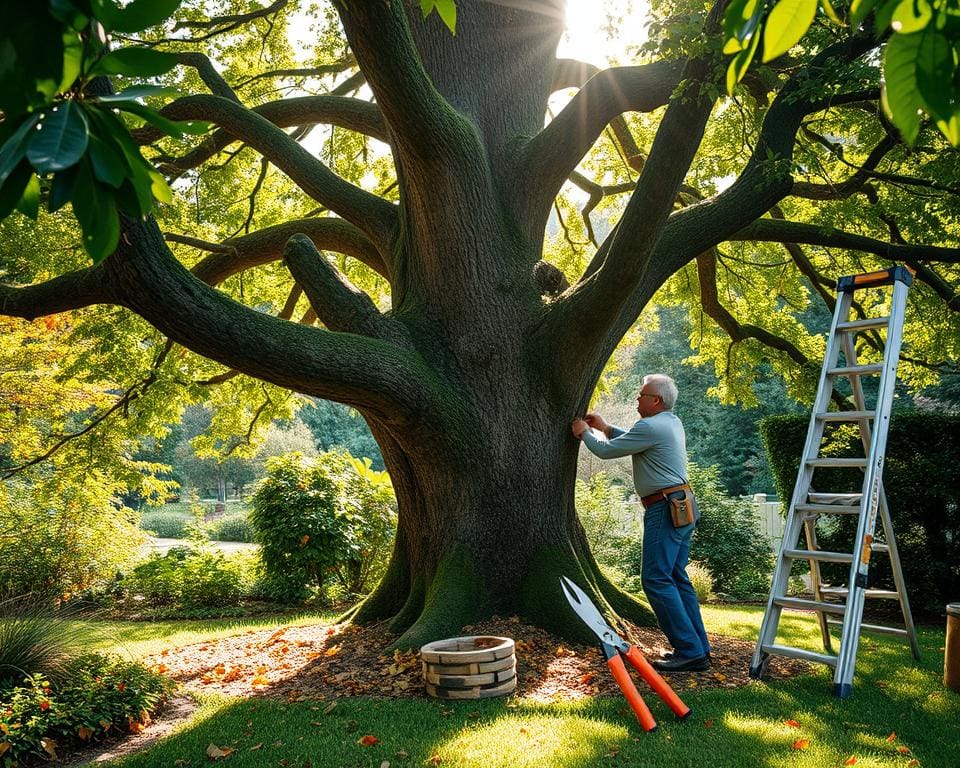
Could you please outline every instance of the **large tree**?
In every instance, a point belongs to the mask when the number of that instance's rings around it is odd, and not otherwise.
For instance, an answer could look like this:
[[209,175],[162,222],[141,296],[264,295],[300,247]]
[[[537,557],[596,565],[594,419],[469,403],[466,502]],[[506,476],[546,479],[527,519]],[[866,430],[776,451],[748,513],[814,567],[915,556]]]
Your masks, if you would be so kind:
[[[194,90],[163,107],[171,120],[209,120],[215,130],[184,152],[148,126],[134,133],[187,202],[154,218],[122,217],[119,245],[105,260],[27,285],[11,279],[42,274],[21,265],[0,288],[0,312],[26,319],[103,304],[125,307],[163,336],[155,337],[138,319],[121,339],[150,365],[138,397],[158,381],[200,400],[199,389],[234,385],[263,396],[265,414],[279,409],[277,392],[288,390],[348,404],[362,413],[380,447],[400,505],[396,546],[386,577],[355,615],[358,620],[390,618],[403,646],[458,632],[464,624],[493,611],[510,612],[569,635],[581,629],[563,602],[557,579],[564,574],[587,586],[611,614],[644,620],[642,605],[610,584],[594,562],[573,505],[578,445],[567,425],[584,410],[612,352],[662,285],[672,285],[669,302],[697,302],[701,343],[735,385],[762,356],[779,364],[802,391],[823,347],[789,314],[813,294],[829,304],[837,269],[901,260],[915,266],[926,297],[950,301],[925,333],[947,361],[956,358],[955,291],[955,232],[956,158],[933,130],[909,153],[879,109],[876,33],[818,26],[790,54],[750,71],[732,100],[723,96],[722,3],[705,12],[699,3],[665,2],[655,5],[652,39],[634,64],[602,70],[555,57],[563,26],[563,0],[511,3],[460,0],[454,36],[435,13],[423,19],[419,3],[397,0],[337,1],[323,61],[300,64],[279,53],[276,30],[290,23],[296,3],[281,0],[259,10],[228,3],[219,16],[183,9],[171,25],[143,35],[149,44],[179,53],[179,87]],[[248,214],[232,232],[213,202],[214,187],[225,209],[231,197],[249,199]],[[557,256],[558,239],[579,248],[576,232],[595,242],[586,261]],[[184,372],[183,347],[226,368]],[[577,93],[545,122],[552,93],[571,88]],[[590,199],[573,222],[568,179]],[[615,217],[600,243],[590,213],[602,210]],[[268,214],[256,210],[257,193],[272,183],[275,197]],[[307,136],[317,126],[332,126],[319,155]],[[365,136],[386,144],[390,158],[369,156]],[[903,205],[903,190],[923,192],[925,208]],[[342,79],[326,93],[301,94],[339,73]],[[351,96],[365,82],[374,100]],[[857,251],[842,267],[836,249]],[[752,265],[749,278],[738,273],[737,262]],[[302,95],[275,98],[284,88]],[[336,54],[340,33],[349,46]]]

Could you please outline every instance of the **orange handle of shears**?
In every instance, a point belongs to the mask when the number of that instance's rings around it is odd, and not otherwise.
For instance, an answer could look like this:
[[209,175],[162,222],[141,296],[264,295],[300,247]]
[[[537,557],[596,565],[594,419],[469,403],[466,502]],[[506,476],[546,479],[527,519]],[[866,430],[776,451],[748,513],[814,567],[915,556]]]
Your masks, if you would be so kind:
[[635,646],[631,646],[625,654],[632,664],[643,678],[651,687],[667,704],[676,715],[681,719],[689,715],[691,711],[680,699],[670,686],[649,663],[644,656]]
[[620,655],[617,653],[608,660],[608,667],[644,730],[649,732],[656,728],[657,724],[652,714],[640,695],[632,681]]

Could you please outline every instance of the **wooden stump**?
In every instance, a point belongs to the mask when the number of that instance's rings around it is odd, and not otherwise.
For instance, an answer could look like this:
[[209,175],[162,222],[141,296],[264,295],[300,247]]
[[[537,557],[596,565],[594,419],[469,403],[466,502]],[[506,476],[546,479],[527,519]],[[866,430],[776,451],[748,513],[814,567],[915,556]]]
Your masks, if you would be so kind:
[[491,636],[469,636],[436,641],[423,646],[421,650],[422,670],[428,694],[437,698],[458,699],[475,699],[507,695],[516,688],[516,662],[514,641],[510,638]]

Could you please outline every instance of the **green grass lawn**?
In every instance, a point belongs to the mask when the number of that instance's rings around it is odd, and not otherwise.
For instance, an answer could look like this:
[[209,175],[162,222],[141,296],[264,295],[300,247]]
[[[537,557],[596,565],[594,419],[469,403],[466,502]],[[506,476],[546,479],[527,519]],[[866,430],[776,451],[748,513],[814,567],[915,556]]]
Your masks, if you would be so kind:
[[[152,748],[109,765],[127,768],[209,765],[208,744],[236,750],[219,761],[234,768],[279,766],[304,767],[403,766],[573,768],[607,765],[719,768],[730,766],[781,768],[855,765],[870,768],[906,768],[910,766],[956,768],[960,763],[960,695],[942,687],[943,630],[921,629],[922,663],[914,664],[906,646],[887,638],[866,637],[861,641],[854,695],[845,701],[833,698],[830,670],[818,668],[814,674],[771,684],[759,683],[735,690],[679,690],[695,715],[679,723],[653,694],[647,698],[661,726],[655,733],[644,734],[620,697],[543,704],[511,699],[450,703],[426,699],[394,701],[342,698],[328,711],[329,701],[284,702],[271,700],[203,697],[195,717]],[[754,606],[707,606],[703,614],[709,631],[754,640],[763,610]],[[188,630],[173,621],[150,626],[155,637],[127,642],[182,644],[189,638],[212,639],[230,631],[244,631],[251,623],[191,622]],[[817,638],[813,619],[790,617],[783,637],[798,645],[803,635]],[[367,747],[360,742],[367,734],[377,740]],[[809,742],[804,750],[793,748],[798,739]]]

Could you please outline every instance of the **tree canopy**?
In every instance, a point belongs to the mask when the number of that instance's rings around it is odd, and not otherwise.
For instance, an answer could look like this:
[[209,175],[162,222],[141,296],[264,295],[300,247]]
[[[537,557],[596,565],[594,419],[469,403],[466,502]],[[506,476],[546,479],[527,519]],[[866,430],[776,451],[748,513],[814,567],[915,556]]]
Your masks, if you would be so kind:
[[[815,22],[790,50],[764,63],[754,59],[728,97],[723,6],[665,0],[652,3],[647,36],[607,69],[555,56],[564,25],[562,0],[523,5],[457,1],[455,26],[447,2],[348,0],[327,5],[278,0],[268,5],[222,0],[196,4],[55,0],[32,10],[25,24],[60,23],[63,70],[47,72],[30,51],[24,26],[2,89],[3,214],[20,209],[3,221],[0,310],[18,340],[14,376],[30,381],[4,426],[6,472],[45,477],[41,455],[67,466],[83,456],[105,455],[104,435],[115,435],[113,474],[133,435],[161,436],[191,402],[213,407],[212,436],[241,435],[250,449],[272,421],[296,411],[299,393],[348,404],[367,420],[397,490],[399,526],[392,566],[358,618],[391,617],[405,644],[432,638],[486,611],[505,610],[572,632],[554,577],[575,574],[611,609],[642,619],[642,608],[608,582],[593,562],[572,504],[577,446],[565,426],[585,410],[612,354],[627,334],[640,344],[658,303],[688,310],[698,357],[719,373],[718,397],[755,403],[752,381],[762,365],[780,372],[795,398],[812,393],[825,341],[798,318],[815,303],[831,310],[837,277],[903,262],[914,270],[902,378],[916,389],[956,370],[959,157],[934,122],[919,120],[916,138],[902,136],[880,107],[884,28]],[[51,376],[64,393],[86,398],[83,409],[45,391]],[[863,312],[885,303],[879,291],[861,297]],[[878,340],[864,336],[862,357],[876,357]],[[14,75],[28,86],[11,94],[5,84]],[[58,47],[48,34],[34,48]]]

